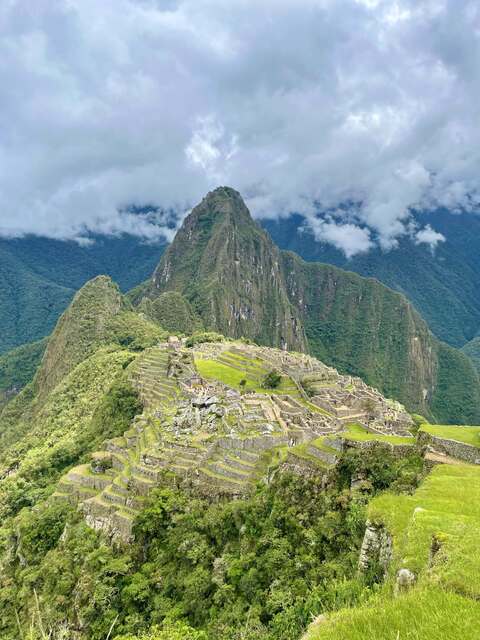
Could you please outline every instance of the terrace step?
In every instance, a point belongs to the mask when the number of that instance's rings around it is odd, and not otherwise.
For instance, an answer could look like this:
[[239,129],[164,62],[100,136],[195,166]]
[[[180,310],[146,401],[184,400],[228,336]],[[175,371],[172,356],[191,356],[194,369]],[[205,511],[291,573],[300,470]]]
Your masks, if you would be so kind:
[[214,474],[226,477],[227,478],[236,480],[241,481],[247,481],[251,475],[251,471],[241,471],[233,468],[222,462],[218,461],[209,461],[206,468],[214,473]]

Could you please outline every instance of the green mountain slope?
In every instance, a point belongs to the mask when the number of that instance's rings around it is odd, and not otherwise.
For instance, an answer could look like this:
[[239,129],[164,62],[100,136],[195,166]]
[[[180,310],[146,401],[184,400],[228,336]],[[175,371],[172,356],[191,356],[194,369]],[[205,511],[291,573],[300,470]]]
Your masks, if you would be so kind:
[[41,360],[47,344],[47,338],[42,339],[42,340],[24,345],[0,356],[0,407],[10,397],[17,393],[27,384],[32,380]]
[[365,254],[358,254],[348,260],[341,251],[326,243],[316,241],[312,232],[305,228],[305,219],[297,215],[275,221],[261,221],[264,227],[281,249],[293,251],[308,261],[324,262],[358,273],[363,276],[376,278],[389,287],[406,295],[427,322],[434,334],[442,340],[459,348],[475,336],[480,328],[480,218],[472,214],[454,214],[443,209],[429,213],[418,213],[415,218],[420,226],[429,224],[444,235],[447,241],[439,243],[433,254],[425,244],[415,244],[410,238],[400,238],[398,247],[388,252],[375,249]]
[[298,318],[298,312],[291,304],[287,295],[281,265],[280,253],[271,240],[253,221],[240,195],[232,189],[220,188],[208,195],[186,218],[174,241],[165,252],[153,276],[149,296],[154,297],[166,291],[177,291],[185,297],[206,326],[232,337],[244,336],[265,344],[273,344],[298,350],[304,350],[306,346],[304,333]]
[[[199,334],[184,344],[167,339],[169,334],[146,316],[189,324],[198,320],[192,304],[177,291],[167,291],[145,301],[138,312],[108,277],[100,276],[85,284],[57,323],[34,379],[0,411],[0,635],[1,639],[149,640],[298,640],[315,617],[327,615],[325,626],[311,628],[311,638],[368,638],[415,629],[418,640],[427,640],[436,629],[451,640],[462,640],[478,626],[478,565],[476,550],[478,469],[462,461],[477,454],[477,429],[423,424],[418,439],[410,435],[415,423],[400,404],[386,399],[360,379],[344,375],[304,354]],[[306,320],[324,314],[334,328],[350,309],[356,321],[371,314],[396,330],[415,331],[428,346],[429,333],[419,334],[421,320],[402,297],[375,282],[329,267],[320,271],[290,254],[276,254],[282,299],[298,305],[293,319],[309,330]],[[373,522],[390,535],[394,545],[385,567],[377,561],[375,545],[368,544]],[[399,356],[382,331],[372,325],[365,329],[377,355]],[[398,568],[413,570],[416,584],[393,600]],[[309,287],[321,293],[324,305],[309,312]],[[353,321],[343,334],[348,349],[355,347]],[[437,386],[448,373],[438,356]],[[328,357],[331,345],[321,331],[319,343]],[[367,369],[372,366],[362,348],[355,352]],[[434,447],[422,458],[424,438]],[[443,463],[425,480],[430,464]],[[359,573],[359,557],[369,560]],[[257,297],[248,300],[263,312]],[[406,329],[400,319],[410,313]]]
[[435,416],[443,422],[476,422],[480,417],[480,391],[477,373],[463,354],[441,343],[432,335],[424,321],[402,295],[373,280],[326,265],[305,262],[293,253],[282,253],[252,219],[239,194],[230,188],[220,188],[208,195],[185,220],[175,239],[163,256],[145,293],[152,299],[167,291],[176,291],[182,294],[201,318],[206,328],[234,337],[245,336],[263,344],[310,352],[344,372],[359,375],[370,384],[405,403],[411,410]]
[[24,343],[38,340],[51,332],[56,322],[77,291],[84,283],[97,275],[108,274],[125,290],[132,288],[151,274],[165,245],[164,241],[148,244],[132,236],[125,235],[118,238],[95,236],[89,246],[81,246],[74,242],[66,242],[31,236],[19,239],[0,239],[0,354]]
[[480,372],[480,337],[476,337],[462,347],[462,352],[469,357],[472,361],[478,372]]

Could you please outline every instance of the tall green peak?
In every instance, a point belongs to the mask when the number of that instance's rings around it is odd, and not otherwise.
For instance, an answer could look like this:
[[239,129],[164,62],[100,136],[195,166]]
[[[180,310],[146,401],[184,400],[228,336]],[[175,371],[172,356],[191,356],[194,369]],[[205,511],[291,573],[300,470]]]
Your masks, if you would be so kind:
[[126,309],[126,304],[117,285],[108,276],[98,276],[85,284],[77,293],[69,306],[60,318],[50,338],[35,380],[40,396],[46,395],[74,368],[101,344],[109,341],[111,332],[110,323],[112,319]]
[[438,341],[429,330],[425,322],[405,297],[377,281],[321,263],[307,263],[293,253],[280,251],[269,236],[252,218],[240,194],[229,187],[221,187],[209,193],[186,217],[173,242],[164,254],[149,285],[142,289],[143,295],[154,301],[167,292],[177,292],[188,302],[194,314],[200,318],[206,330],[217,331],[232,338],[247,337],[260,344],[309,353],[342,371],[359,376],[388,395],[397,398],[413,411],[447,422],[477,422],[480,418],[480,383],[474,367],[464,354]]
[[177,291],[186,299],[207,329],[213,329],[234,338],[246,337],[266,345],[276,345],[295,350],[306,350],[306,341],[297,312],[288,299],[281,264],[280,252],[271,239],[252,218],[239,192],[227,187],[220,187],[206,196],[185,219],[174,240],[163,256],[155,272],[147,295],[153,299],[167,291]]

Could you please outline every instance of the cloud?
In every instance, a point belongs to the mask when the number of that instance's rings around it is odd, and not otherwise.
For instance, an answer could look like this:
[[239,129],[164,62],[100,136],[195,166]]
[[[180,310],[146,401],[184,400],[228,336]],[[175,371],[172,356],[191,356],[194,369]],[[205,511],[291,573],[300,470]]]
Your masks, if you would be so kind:
[[374,245],[372,241],[370,232],[367,228],[363,228],[351,223],[338,223],[331,219],[326,220],[313,216],[308,219],[306,224],[312,231],[316,240],[320,242],[325,242],[331,244],[344,252],[347,258],[349,258],[356,254],[368,252]]
[[[182,215],[217,184],[229,184],[242,192],[256,217],[288,216],[293,211],[302,213],[313,226],[318,212],[337,210],[338,215],[313,228],[318,237],[353,255],[378,243],[385,251],[395,246],[401,236],[410,236],[413,209],[479,210],[480,200],[480,129],[478,125],[480,36],[480,7],[475,0],[232,0],[56,0],[8,0],[0,4],[0,235],[12,236],[31,232],[61,238],[86,238],[89,232],[121,233],[125,231],[148,237],[171,232],[163,220],[156,225],[151,217],[129,211],[129,205],[151,204]],[[416,238],[429,238],[435,244],[434,229],[418,231]],[[354,202],[354,212],[340,205]]]
[[435,231],[430,225],[426,225],[423,229],[420,230],[415,233],[415,244],[427,244],[433,252],[435,250],[439,242],[445,242],[446,240],[445,236],[440,233]]

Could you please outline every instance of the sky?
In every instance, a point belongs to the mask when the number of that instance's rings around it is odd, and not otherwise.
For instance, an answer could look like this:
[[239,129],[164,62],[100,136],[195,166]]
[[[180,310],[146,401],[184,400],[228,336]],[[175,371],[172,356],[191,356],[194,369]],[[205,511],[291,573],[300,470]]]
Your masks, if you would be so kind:
[[38,0],[1,0],[0,9],[0,236],[13,237],[30,233],[85,242],[90,233],[132,233],[145,238],[170,237],[163,214],[132,214],[130,207],[150,205],[182,216],[210,190],[224,184],[240,190],[255,218],[285,217],[294,212],[303,214],[317,239],[339,247],[348,258],[377,246],[390,251],[404,235],[433,249],[446,239],[431,226],[421,227],[412,215],[415,210],[446,207],[454,213],[480,210],[480,2],[471,0]]

